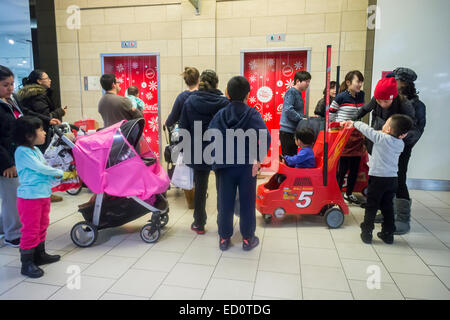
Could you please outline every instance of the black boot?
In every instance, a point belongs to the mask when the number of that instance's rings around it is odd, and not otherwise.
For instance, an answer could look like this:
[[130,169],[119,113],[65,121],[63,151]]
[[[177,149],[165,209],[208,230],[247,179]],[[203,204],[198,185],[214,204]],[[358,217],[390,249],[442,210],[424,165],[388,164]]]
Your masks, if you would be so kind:
[[31,249],[20,249],[22,267],[21,268],[21,274],[27,276],[31,278],[39,278],[43,276],[44,272],[43,270],[35,265],[33,260],[35,251],[35,247]]
[[389,233],[382,231],[377,233],[378,238],[379,238],[384,242],[387,244],[393,244],[394,240],[394,238],[393,233]]
[[41,242],[36,248],[36,250],[34,256],[34,262],[37,266],[56,262],[60,260],[60,255],[50,255],[45,252],[45,242]]

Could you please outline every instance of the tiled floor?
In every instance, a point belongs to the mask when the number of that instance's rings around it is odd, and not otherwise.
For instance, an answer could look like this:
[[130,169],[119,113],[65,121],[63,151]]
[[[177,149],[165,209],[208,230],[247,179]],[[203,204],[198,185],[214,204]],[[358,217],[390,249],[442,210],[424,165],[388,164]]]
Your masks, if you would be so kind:
[[[149,215],[118,228],[102,230],[95,245],[89,248],[77,248],[71,241],[69,233],[73,225],[83,219],[77,211],[77,205],[86,201],[92,195],[85,190],[78,196],[63,195],[65,200],[52,206],[47,248],[63,256],[61,262],[44,266],[45,275],[39,279],[30,279],[20,276],[19,249],[0,246],[0,299],[223,299],[450,299],[450,192],[411,191],[413,202],[411,233],[395,238],[395,245],[389,246],[375,238],[372,245],[364,245],[359,238],[359,225],[365,212],[360,207],[350,206],[351,212],[340,229],[328,230],[320,216],[291,216],[280,222],[275,221],[270,225],[264,224],[261,215],[257,214],[257,232],[262,244],[250,252],[243,252],[237,218],[231,248],[225,252],[219,251],[216,220],[216,194],[214,188],[214,176],[211,176],[207,211],[209,215],[206,235],[197,235],[190,230],[192,211],[187,209],[183,192],[169,190],[170,220],[157,244],[146,244],[140,239],[139,232]],[[65,284],[73,275],[73,265],[81,272],[80,287],[75,289]],[[379,286],[370,280],[379,273]]]

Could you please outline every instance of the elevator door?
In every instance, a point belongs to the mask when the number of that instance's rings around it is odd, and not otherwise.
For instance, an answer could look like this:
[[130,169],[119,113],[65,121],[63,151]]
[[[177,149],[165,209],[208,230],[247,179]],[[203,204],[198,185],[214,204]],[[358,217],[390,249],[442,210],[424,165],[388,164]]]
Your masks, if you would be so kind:
[[[260,112],[269,130],[280,128],[279,124],[285,92],[294,85],[294,76],[296,72],[306,70],[307,66],[307,51],[285,51],[281,52],[253,52],[244,54],[244,76],[249,80],[251,87],[249,98],[249,106],[254,107]],[[302,92],[303,98],[305,102],[305,92]]]
[[[308,51],[304,51],[286,51],[264,52],[250,52],[244,53],[243,66],[244,75],[250,83],[251,87],[248,104],[259,111],[269,130],[280,130],[280,120],[285,92],[294,85],[294,76],[297,71],[307,71]],[[279,140],[272,135],[272,142],[268,154],[268,158],[272,157],[273,150],[280,150]],[[304,102],[305,102],[305,92],[301,92]],[[267,167],[272,167],[273,164],[271,160]],[[273,157],[276,158],[277,154],[273,153]],[[305,103],[305,113],[307,112]]]
[[127,96],[127,89],[130,85],[134,85],[139,89],[139,93],[138,97],[145,103],[145,110],[143,111],[146,125],[144,131],[144,136],[149,143],[153,151],[159,156],[159,87],[158,60],[156,55],[120,55],[114,56],[106,55],[102,57],[103,59],[103,72],[115,74],[117,80],[121,88],[119,95],[123,96]]

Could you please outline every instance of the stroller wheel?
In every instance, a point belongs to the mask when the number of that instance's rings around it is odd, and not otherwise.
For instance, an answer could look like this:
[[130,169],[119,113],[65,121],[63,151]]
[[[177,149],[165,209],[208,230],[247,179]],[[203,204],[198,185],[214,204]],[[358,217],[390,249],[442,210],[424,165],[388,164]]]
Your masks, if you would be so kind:
[[92,245],[96,240],[98,235],[98,231],[96,227],[90,223],[88,222],[83,221],[74,225],[71,231],[71,238],[74,243],[75,244],[80,247],[88,247]]
[[74,196],[79,194],[81,191],[83,187],[83,186],[80,179],[79,178],[78,176],[78,182],[80,182],[80,186],[79,188],[75,188],[67,190],[66,191],[67,194],[72,195]]
[[167,213],[163,214],[162,214],[160,218],[161,220],[160,219],[160,224],[161,228],[167,225],[168,221],[169,221],[169,217]]
[[150,224],[146,224],[141,230],[141,232],[140,234],[143,241],[148,243],[152,243],[156,242],[159,238],[161,233],[159,228],[152,227],[152,223],[148,223]]
[[325,221],[328,227],[332,229],[338,228],[343,224],[344,220],[344,215],[342,211],[339,209],[334,207],[329,209],[325,212]]

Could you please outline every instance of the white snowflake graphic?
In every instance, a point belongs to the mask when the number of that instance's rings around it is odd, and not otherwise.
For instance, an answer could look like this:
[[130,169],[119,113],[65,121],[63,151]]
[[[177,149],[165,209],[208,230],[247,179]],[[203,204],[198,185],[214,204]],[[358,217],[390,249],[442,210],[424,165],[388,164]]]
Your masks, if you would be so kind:
[[251,83],[252,83],[256,81],[256,76],[255,75],[251,75],[249,79]]
[[281,95],[281,96],[284,100],[285,93],[284,91]]
[[159,160],[159,152],[155,152],[156,159],[157,157]]
[[294,65],[297,71],[298,70],[300,69],[303,68],[303,65],[301,61],[297,61]]
[[116,79],[116,82],[120,84],[120,83],[124,83],[122,82],[124,81],[123,78],[120,77]]
[[139,65],[137,62],[133,62],[132,64],[132,68],[135,69],[136,69],[140,66]]
[[285,87],[286,85],[286,89],[288,89],[294,86],[294,83],[292,79],[288,80],[286,80]]
[[144,96],[148,99],[146,100],[151,100],[153,98],[153,94],[150,92],[149,92]]
[[153,91],[157,90],[157,83],[156,81],[153,81],[149,82],[149,88],[152,92]]
[[151,137],[146,137],[145,140],[149,143],[151,143],[152,140]]
[[268,65],[270,66],[274,66],[275,65],[275,61],[272,57],[271,59],[268,59]]
[[254,104],[256,102],[256,98],[254,97],[250,97],[249,100],[250,103]]
[[255,70],[257,68],[257,64],[255,60],[253,60],[249,63],[249,67],[251,70]]
[[123,64],[119,64],[116,66],[116,70],[119,72],[123,72],[124,71],[124,67]]
[[272,120],[272,115],[271,113],[267,113],[263,115],[263,120],[266,122]]
[[157,116],[152,118],[148,121],[149,127],[152,131],[152,132],[156,132],[154,131],[158,130],[158,118]]
[[147,87],[147,83],[146,82],[142,82],[141,85],[142,88],[146,88]]

